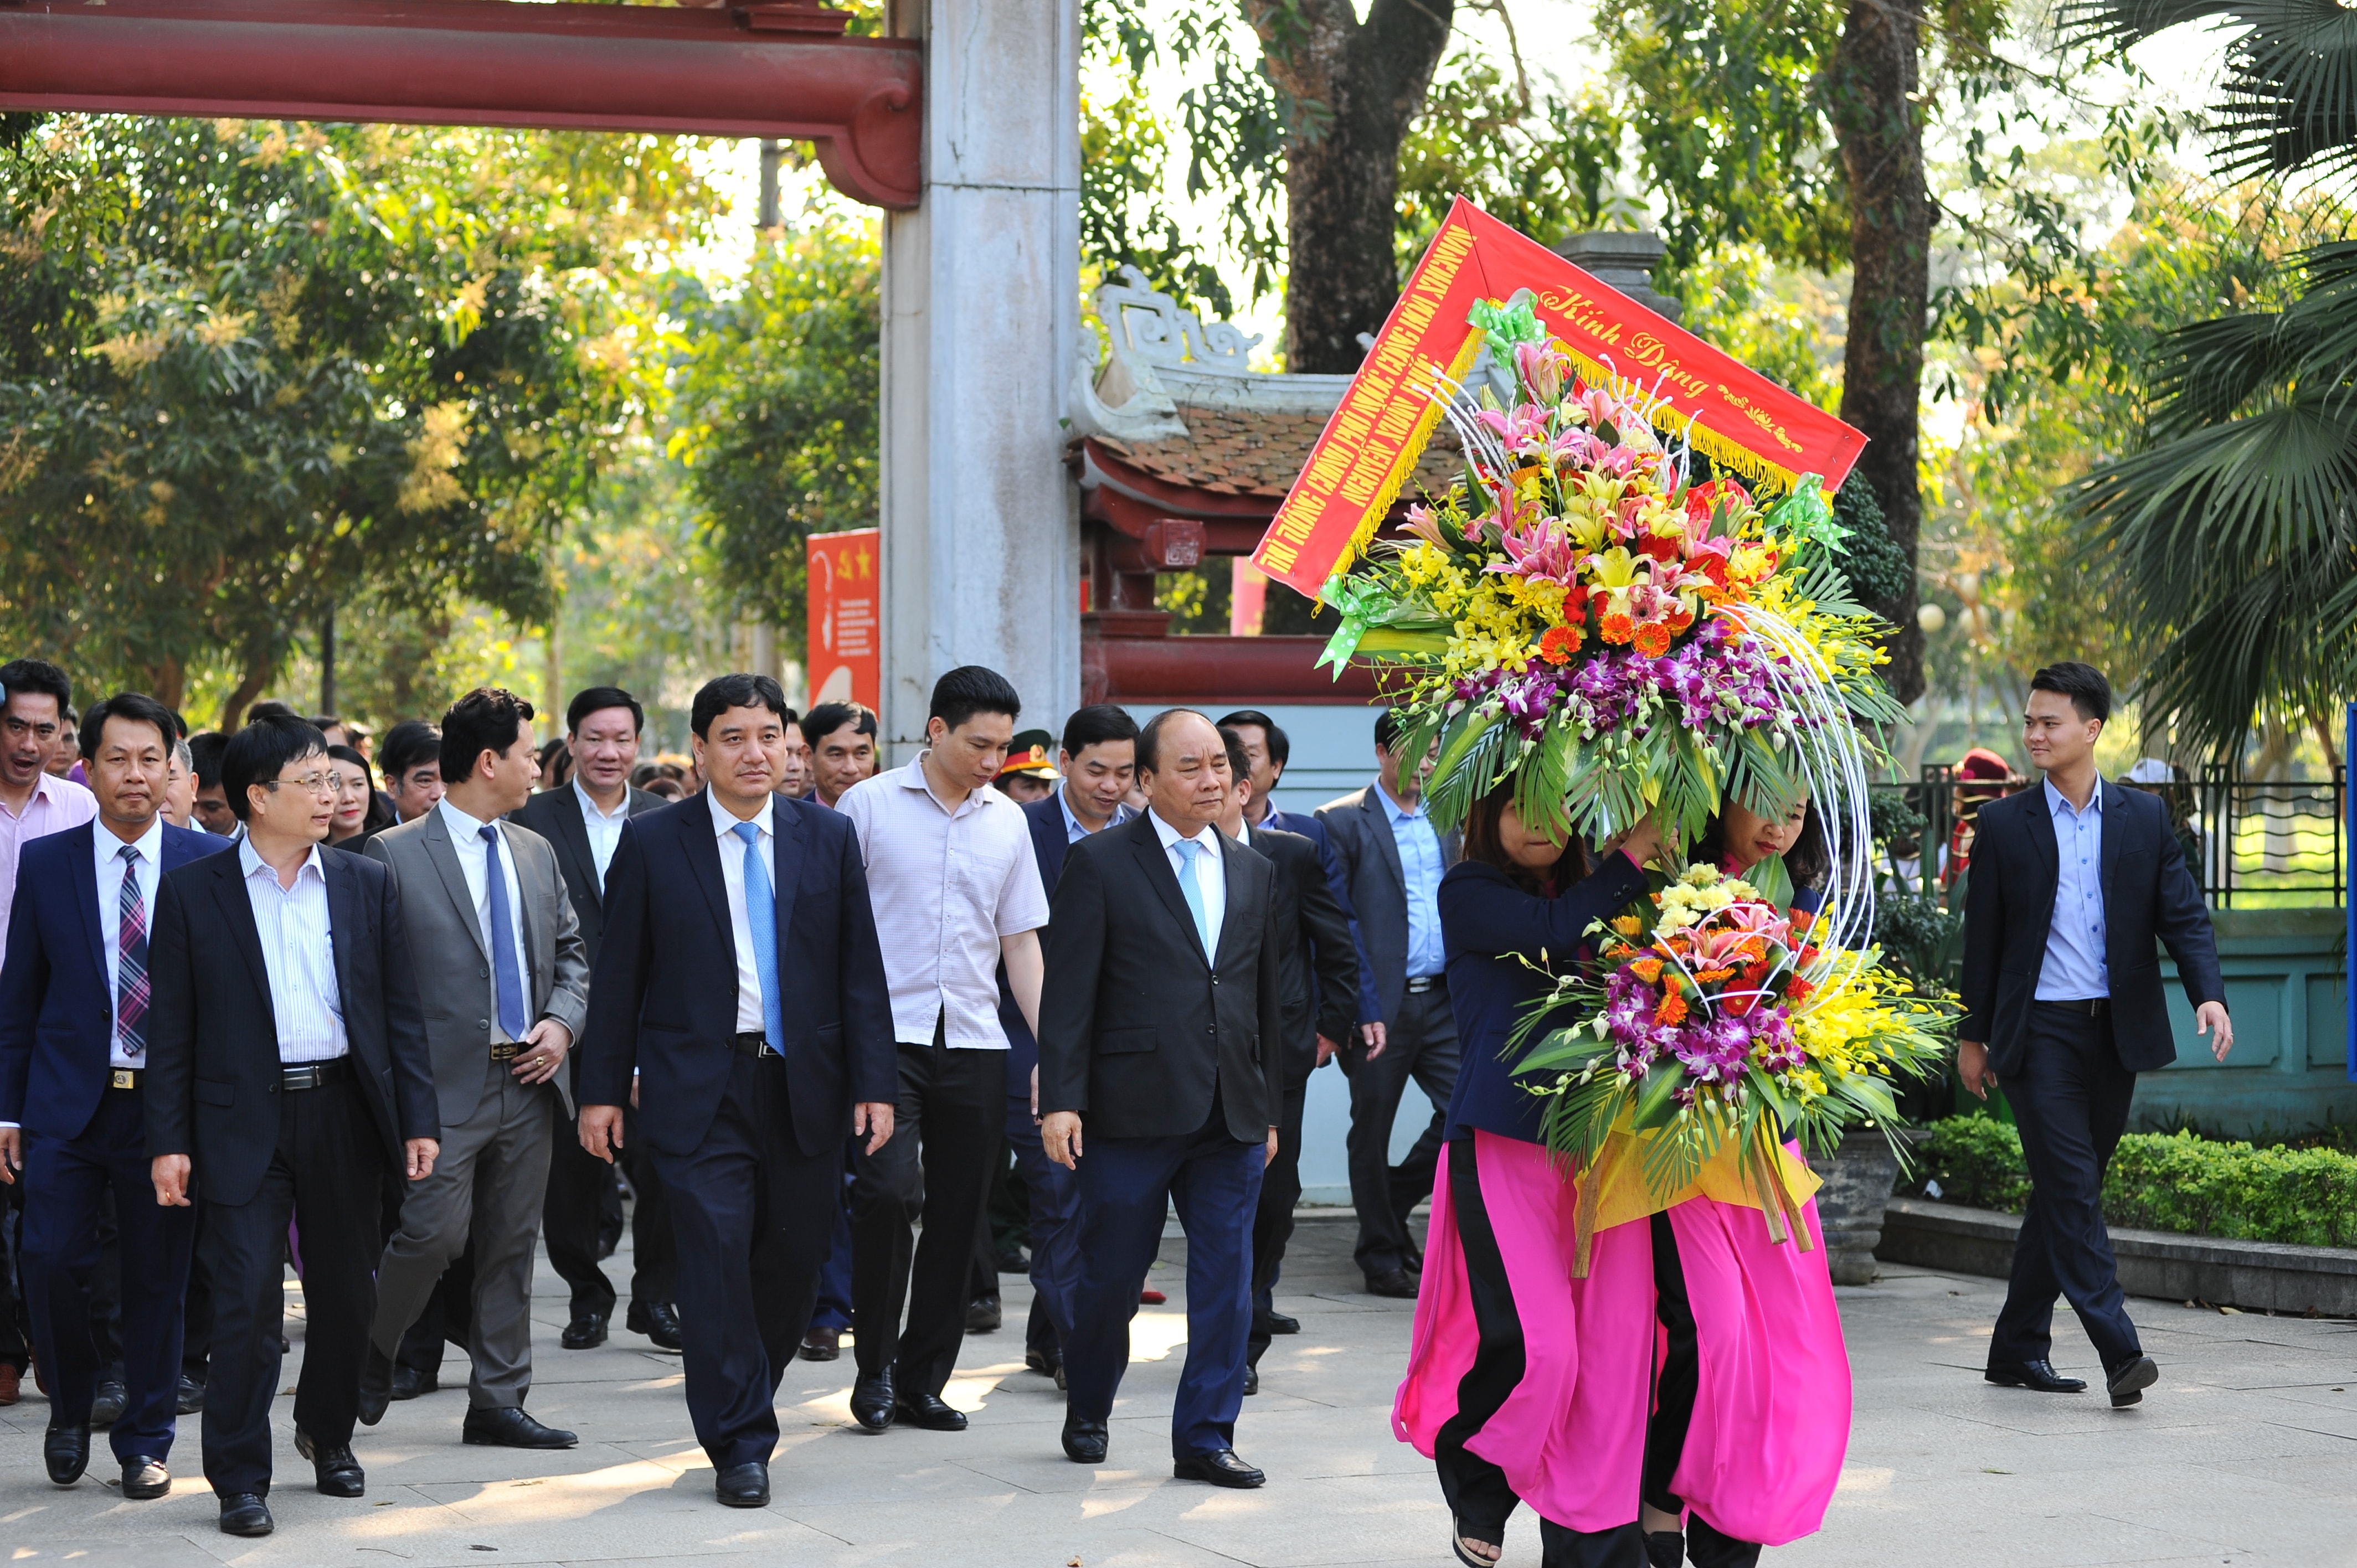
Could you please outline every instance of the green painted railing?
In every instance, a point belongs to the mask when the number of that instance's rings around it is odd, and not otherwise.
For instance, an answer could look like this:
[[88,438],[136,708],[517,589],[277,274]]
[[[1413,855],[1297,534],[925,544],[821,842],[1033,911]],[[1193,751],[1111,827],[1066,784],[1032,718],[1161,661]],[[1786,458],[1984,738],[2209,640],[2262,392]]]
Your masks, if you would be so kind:
[[2347,916],[2339,908],[2221,909],[2212,912],[2235,1043],[2224,1064],[2212,1060],[2207,1040],[2199,1036],[2171,962],[2163,965],[2179,1056],[2172,1068],[2139,1078],[2131,1124],[2140,1131],[2191,1126],[2212,1136],[2312,1132],[2330,1125],[2357,1123],[2357,1085],[2348,1079]]

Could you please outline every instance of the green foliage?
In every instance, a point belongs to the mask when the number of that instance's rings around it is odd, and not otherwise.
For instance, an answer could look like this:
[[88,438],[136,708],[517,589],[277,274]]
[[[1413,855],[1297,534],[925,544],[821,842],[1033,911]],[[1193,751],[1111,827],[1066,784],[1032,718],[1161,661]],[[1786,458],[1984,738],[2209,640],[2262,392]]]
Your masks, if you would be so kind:
[[[2106,1171],[2104,1196],[2104,1219],[2114,1225],[2268,1242],[2342,1247],[2357,1244],[2357,1157],[2331,1148],[2260,1147],[2248,1143],[2215,1141],[2183,1132],[2124,1136]],[[1935,1122],[1919,1150],[1919,1163],[1951,1201],[2018,1213],[2025,1206],[2029,1188],[2017,1130],[1983,1116],[1964,1116]]]
[[1945,908],[1936,892],[1888,890],[1877,896],[1872,939],[1888,963],[1919,984],[1946,984],[1960,955],[1964,912]]
[[678,144],[668,139],[71,117],[48,122],[0,165],[0,624],[16,645],[63,655],[80,671],[145,687],[177,704],[199,667],[225,662],[241,672],[232,708],[257,693],[331,605],[363,601],[432,619],[461,595],[522,619],[549,612],[548,546],[584,507],[641,405],[632,347],[650,328],[635,309],[630,250],[666,246],[694,231],[675,210],[704,197]]
[[1868,485],[1854,473],[1835,495],[1833,510],[1837,521],[1849,533],[1841,568],[1857,597],[1871,605],[1901,602],[1913,585],[1914,567],[1905,552],[1889,536],[1880,503]]
[[880,373],[880,252],[872,222],[833,220],[813,212],[803,229],[764,243],[737,297],[690,307],[697,343],[686,364],[670,452],[684,462],[719,572],[739,610],[778,626],[783,645],[799,650],[805,630],[807,535],[874,525],[877,510]]

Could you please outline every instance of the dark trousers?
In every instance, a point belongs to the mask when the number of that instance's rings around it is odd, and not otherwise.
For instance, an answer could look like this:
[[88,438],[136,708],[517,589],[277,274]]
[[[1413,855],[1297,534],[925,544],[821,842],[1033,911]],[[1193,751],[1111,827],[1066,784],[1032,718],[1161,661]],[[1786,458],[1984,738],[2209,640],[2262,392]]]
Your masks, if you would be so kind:
[[624,1108],[626,1142],[621,1163],[632,1194],[630,1220],[633,1249],[633,1267],[630,1300],[633,1305],[670,1306],[676,1303],[677,1247],[671,1207],[651,1145],[640,1133],[636,1109]]
[[[550,1159],[542,1214],[542,1234],[551,1265],[570,1288],[569,1315],[573,1317],[612,1316],[618,1294],[600,1267],[607,1204],[619,1203],[614,1165],[583,1148],[572,1117],[565,1112],[562,1101],[552,1096],[550,1109],[553,1122]],[[632,1146],[625,1129],[625,1153]]]
[[37,1353],[48,1380],[52,1425],[87,1426],[98,1380],[110,1368],[92,1329],[92,1286],[100,1262],[102,1202],[111,1188],[117,1218],[118,1283],[126,1403],[111,1438],[117,1459],[167,1457],[174,1439],[181,1348],[181,1306],[195,1226],[189,1208],[162,1208],[154,1201],[141,1090],[108,1088],[85,1132],[70,1141],[32,1136],[26,1141],[24,1178],[27,1191],[23,1271]]
[[[852,1204],[854,1333],[858,1372],[871,1378],[893,1368],[900,1393],[940,1395],[952,1373],[963,1342],[978,1230],[1000,1141],[1006,1097],[1006,1056],[1001,1050],[947,1048],[938,1024],[932,1045],[899,1047],[899,1082],[893,1136],[873,1155],[855,1153]],[[921,1216],[921,1240],[911,1233]]]
[[1047,1158],[1038,1124],[1031,1114],[1027,1077],[1023,1094],[1007,1099],[1005,1131],[1026,1194],[1030,1259],[1028,1276],[1035,1292],[1026,1328],[1026,1349],[1059,1357],[1072,1328],[1072,1294],[1077,1285],[1081,1185],[1078,1174]]
[[841,1155],[832,1145],[815,1155],[803,1154],[793,1138],[783,1059],[737,1056],[708,1134],[693,1153],[654,1155],[669,1201],[677,1240],[677,1299],[683,1332],[685,1393],[696,1435],[716,1468],[770,1459],[780,1434],[772,1401],[809,1322],[830,1232],[829,1212]]
[[2058,1293],[2070,1301],[2108,1373],[2141,1355],[2140,1341],[2128,1316],[2100,1205],[2104,1170],[2126,1125],[2136,1077],[2118,1061],[2109,1015],[2096,1019],[2061,1006],[2032,1004],[2022,1068],[2006,1083],[2032,1187],[2017,1244],[2007,1302],[1997,1319],[1989,1352],[1992,1362],[2043,1359],[2050,1355],[2052,1306]]
[[1184,1137],[1089,1139],[1080,1161],[1079,1282],[1072,1299],[1073,1325],[1064,1350],[1070,1417],[1101,1423],[1107,1419],[1129,1359],[1129,1326],[1173,1205],[1188,1240],[1188,1350],[1172,1412],[1173,1455],[1185,1458],[1231,1448],[1241,1402],[1251,1316],[1251,1237],[1265,1160],[1264,1145],[1239,1142],[1229,1132],[1217,1097],[1205,1126]]
[[181,1374],[201,1387],[207,1380],[213,1321],[213,1311],[210,1275],[201,1262],[201,1240],[207,1225],[206,1207],[199,1195],[192,1207],[193,1221],[191,1257],[183,1300]]
[[[1472,1540],[1502,1545],[1508,1520],[1521,1502],[1501,1467],[1466,1448],[1520,1382],[1526,1369],[1525,1340],[1506,1269],[1481,1197],[1473,1138],[1465,1137],[1446,1144],[1451,1201],[1466,1265],[1477,1336],[1474,1361],[1458,1385],[1458,1410],[1437,1433],[1434,1457],[1440,1483],[1458,1531]],[[1638,1520],[1607,1531],[1577,1531],[1541,1517],[1542,1568],[1645,1568],[1648,1557]]]
[[350,1443],[375,1299],[374,1277],[381,1233],[383,1147],[356,1084],[350,1078],[317,1089],[278,1093],[279,1127],[273,1157],[253,1197],[242,1204],[210,1202],[203,1235],[204,1259],[213,1287],[214,1335],[202,1433],[205,1473],[216,1494],[268,1493],[272,1473],[271,1417],[282,1365],[283,1273],[290,1217],[301,1227],[305,1311],[304,1359],[293,1412],[296,1428],[327,1446]]
[[1384,1051],[1372,1059],[1363,1046],[1352,1046],[1341,1058],[1350,1081],[1351,1123],[1347,1142],[1350,1181],[1360,1228],[1354,1260],[1370,1278],[1405,1267],[1417,1254],[1407,1226],[1407,1212],[1430,1190],[1428,1170],[1422,1191],[1395,1196],[1389,1157],[1392,1132],[1405,1089],[1413,1080],[1438,1112],[1448,1105],[1456,1085],[1459,1060],[1458,1042],[1445,984],[1436,983],[1429,991],[1404,993],[1399,1016],[1389,1023]]
[[855,1137],[845,1144],[841,1178],[836,1185],[829,1253],[819,1278],[817,1303],[810,1326],[814,1328],[832,1328],[839,1334],[853,1327],[853,1248],[850,1216],[851,1192],[856,1152],[865,1139]]
[[19,1278],[20,1229],[24,1186],[20,1180],[0,1186],[0,1359],[23,1373],[27,1367],[31,1328]]
[[1254,1320],[1248,1345],[1248,1359],[1255,1367],[1273,1341],[1265,1323],[1275,1309],[1274,1290],[1280,1275],[1283,1257],[1295,1226],[1295,1211],[1302,1190],[1298,1167],[1307,1083],[1289,1086],[1285,1096],[1277,1154],[1265,1169],[1254,1225],[1253,1242],[1253,1283]]

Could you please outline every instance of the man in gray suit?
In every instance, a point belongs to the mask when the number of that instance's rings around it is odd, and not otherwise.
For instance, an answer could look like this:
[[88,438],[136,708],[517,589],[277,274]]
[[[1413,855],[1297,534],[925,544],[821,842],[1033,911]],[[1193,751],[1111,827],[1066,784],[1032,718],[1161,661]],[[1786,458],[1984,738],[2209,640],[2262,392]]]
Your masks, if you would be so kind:
[[421,990],[446,1150],[436,1175],[412,1187],[378,1267],[378,1301],[361,1400],[360,1419],[374,1425],[390,1402],[393,1352],[448,1265],[472,1240],[475,1262],[469,1352],[474,1367],[462,1436],[468,1444],[570,1448],[576,1436],[538,1423],[522,1408],[531,1376],[531,1274],[551,1155],[552,1100],[565,1099],[566,1055],[586,1014],[587,972],[577,921],[551,845],[534,832],[500,820],[525,803],[538,771],[530,705],[505,690],[478,689],[463,697],[442,719],[443,800],[432,811],[370,840],[365,854],[390,867],[403,893],[403,918]]
[[1374,725],[1377,782],[1318,809],[1354,907],[1367,960],[1358,1039],[1340,1057],[1351,1087],[1351,1125],[1347,1143],[1351,1187],[1360,1225],[1355,1258],[1372,1294],[1414,1297],[1422,1257],[1407,1227],[1407,1212],[1431,1188],[1440,1140],[1433,1129],[1397,1172],[1389,1167],[1390,1136],[1405,1090],[1413,1079],[1436,1108],[1435,1130],[1455,1088],[1460,1056],[1448,991],[1437,906],[1440,877],[1459,855],[1458,834],[1439,832],[1425,812],[1419,795],[1426,757],[1404,756],[1396,712],[1385,709]]

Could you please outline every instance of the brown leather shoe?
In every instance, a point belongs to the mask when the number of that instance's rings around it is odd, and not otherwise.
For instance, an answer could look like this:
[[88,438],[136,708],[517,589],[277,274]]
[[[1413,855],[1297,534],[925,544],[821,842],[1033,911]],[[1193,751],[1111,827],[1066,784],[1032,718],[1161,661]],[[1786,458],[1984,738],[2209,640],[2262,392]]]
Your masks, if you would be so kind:
[[807,1331],[797,1352],[801,1359],[817,1362],[834,1361],[840,1357],[840,1330],[833,1327],[813,1326]]
[[0,1406],[13,1405],[18,1402],[20,1395],[20,1373],[14,1365],[0,1361]]

